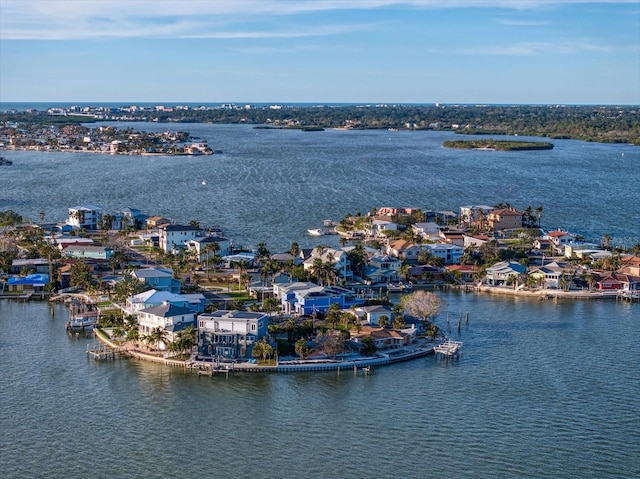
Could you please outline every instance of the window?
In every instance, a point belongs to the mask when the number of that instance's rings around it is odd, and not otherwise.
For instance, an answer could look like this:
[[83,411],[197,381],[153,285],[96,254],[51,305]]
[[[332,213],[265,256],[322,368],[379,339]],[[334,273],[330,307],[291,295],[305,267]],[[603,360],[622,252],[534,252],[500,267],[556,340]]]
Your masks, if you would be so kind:
[[256,325],[257,324],[253,323],[251,325],[251,331],[256,331]]

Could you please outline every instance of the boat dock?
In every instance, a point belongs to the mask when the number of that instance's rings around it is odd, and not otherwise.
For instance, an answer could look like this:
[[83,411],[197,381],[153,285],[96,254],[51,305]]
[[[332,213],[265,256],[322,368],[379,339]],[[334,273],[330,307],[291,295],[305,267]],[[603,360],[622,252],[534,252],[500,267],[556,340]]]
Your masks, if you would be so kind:
[[112,348],[107,345],[103,343],[97,343],[92,345],[87,345],[86,353],[88,358],[92,358],[95,360],[113,360],[119,357],[121,352],[120,348]]
[[462,349],[463,343],[459,341],[448,340],[438,346],[434,347],[434,351],[436,358],[439,356],[449,358],[455,358],[459,357],[460,351]]

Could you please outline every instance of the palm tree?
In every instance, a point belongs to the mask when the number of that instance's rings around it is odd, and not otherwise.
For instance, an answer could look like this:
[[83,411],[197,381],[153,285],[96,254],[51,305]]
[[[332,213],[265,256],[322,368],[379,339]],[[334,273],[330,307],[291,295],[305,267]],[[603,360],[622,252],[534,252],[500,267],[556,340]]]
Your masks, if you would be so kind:
[[541,205],[537,207],[536,206],[535,211],[536,214],[538,225],[539,228],[541,224],[541,218],[542,216],[543,206]]
[[251,354],[253,356],[251,357],[262,358],[262,361],[266,361],[266,358],[271,356],[274,351],[273,347],[267,343],[265,338],[262,338],[254,344]]
[[152,330],[149,336],[149,339],[151,343],[156,345],[156,348],[159,348],[161,342],[164,343],[167,341],[167,333],[165,329],[159,326]]
[[248,262],[244,259],[240,259],[234,263],[237,269],[238,273],[238,286],[241,291],[242,289],[242,281],[248,266]]
[[[217,241],[213,241],[211,242],[206,244],[204,248],[205,258],[207,269],[208,271],[210,262],[210,260],[213,253],[214,258],[217,255],[220,250],[220,246]],[[215,270],[215,266],[214,264],[214,268]]]

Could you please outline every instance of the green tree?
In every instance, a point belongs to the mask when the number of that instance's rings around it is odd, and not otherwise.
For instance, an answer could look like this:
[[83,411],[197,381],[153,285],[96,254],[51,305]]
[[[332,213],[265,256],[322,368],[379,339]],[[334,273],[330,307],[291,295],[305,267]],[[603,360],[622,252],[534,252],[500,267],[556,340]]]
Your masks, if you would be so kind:
[[362,349],[361,351],[364,356],[371,356],[375,354],[377,350],[377,347],[373,338],[370,334],[362,338]]
[[307,358],[312,350],[305,339],[301,338],[296,341],[295,346],[295,352],[304,359],[308,359]]

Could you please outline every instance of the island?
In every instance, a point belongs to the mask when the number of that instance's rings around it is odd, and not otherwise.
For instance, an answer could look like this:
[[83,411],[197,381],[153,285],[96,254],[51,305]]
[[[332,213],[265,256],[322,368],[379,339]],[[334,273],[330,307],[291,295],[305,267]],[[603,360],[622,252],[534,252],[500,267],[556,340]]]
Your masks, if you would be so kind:
[[443,146],[448,148],[469,149],[508,151],[544,150],[549,150],[554,148],[554,144],[547,142],[517,141],[513,140],[495,140],[491,138],[486,139],[474,140],[460,140],[444,141]]

